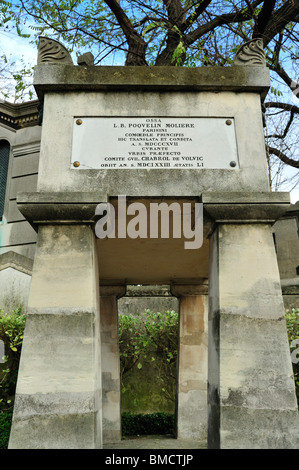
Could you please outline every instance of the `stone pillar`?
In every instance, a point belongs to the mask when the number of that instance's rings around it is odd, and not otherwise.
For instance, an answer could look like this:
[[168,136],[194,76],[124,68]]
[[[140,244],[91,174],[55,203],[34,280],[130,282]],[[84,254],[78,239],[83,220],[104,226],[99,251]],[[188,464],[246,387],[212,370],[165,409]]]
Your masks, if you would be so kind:
[[[54,205],[55,197],[44,194],[32,194],[20,207],[23,212],[34,225],[39,224],[37,245],[28,304],[28,310],[18,378],[12,428],[10,437],[9,448],[77,449],[98,448],[102,446],[102,424],[101,355],[99,313],[99,280],[95,239],[92,226],[88,223],[87,204]],[[49,221],[51,217],[61,222],[54,224]],[[90,214],[94,213],[94,208],[89,207]],[[85,223],[78,220],[86,219]],[[70,223],[65,223],[68,217]],[[60,196],[55,196],[61,201]]]
[[177,439],[187,439],[202,440],[207,438],[207,377],[208,355],[207,319],[208,315],[207,306],[207,284],[193,286],[183,285],[179,286],[175,285],[171,287],[172,294],[180,298],[179,321],[179,353],[177,383]]
[[118,333],[118,316],[117,299],[124,295],[126,291],[125,286],[100,286],[100,314],[101,336],[102,364],[102,400],[103,414],[102,418],[103,422],[103,443],[113,442],[121,440],[121,406],[120,367]]
[[260,448],[297,448],[299,432],[297,407],[291,361],[286,329],[285,314],[281,292],[279,275],[271,228],[274,219],[280,215],[284,205],[283,197],[274,193],[249,195],[208,195],[202,199],[207,202],[205,209],[215,220],[214,230],[210,240],[209,309],[209,420],[208,448]]

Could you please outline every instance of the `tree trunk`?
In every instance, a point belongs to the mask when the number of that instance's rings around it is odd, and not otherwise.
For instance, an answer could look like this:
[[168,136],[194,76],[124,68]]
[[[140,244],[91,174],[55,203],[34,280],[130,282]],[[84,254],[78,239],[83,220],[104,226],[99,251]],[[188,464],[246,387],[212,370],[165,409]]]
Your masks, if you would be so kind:
[[136,34],[132,33],[128,39],[128,42],[129,48],[125,64],[127,66],[143,66],[147,65],[145,58],[146,48],[147,47],[144,41]]
[[[170,31],[168,35],[167,43],[166,47],[165,47],[157,58],[155,64],[157,66],[173,66],[177,65],[175,60],[173,60],[173,55],[175,51],[181,40],[180,36],[178,33]],[[182,54],[181,58],[182,62],[183,63],[186,57],[186,54]]]

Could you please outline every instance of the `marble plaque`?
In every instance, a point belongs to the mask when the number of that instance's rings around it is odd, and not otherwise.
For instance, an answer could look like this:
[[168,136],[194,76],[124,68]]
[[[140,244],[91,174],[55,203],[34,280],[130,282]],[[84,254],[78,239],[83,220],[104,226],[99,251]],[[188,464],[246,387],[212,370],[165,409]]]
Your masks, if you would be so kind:
[[234,118],[194,117],[74,117],[73,134],[72,157],[71,165],[73,169],[168,169],[226,169],[233,170],[239,168],[234,122]]

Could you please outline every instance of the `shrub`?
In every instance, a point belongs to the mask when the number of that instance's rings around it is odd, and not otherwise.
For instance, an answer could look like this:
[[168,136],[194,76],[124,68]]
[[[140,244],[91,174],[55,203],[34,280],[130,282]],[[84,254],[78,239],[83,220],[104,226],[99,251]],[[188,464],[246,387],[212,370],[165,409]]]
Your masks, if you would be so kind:
[[146,310],[145,314],[129,315],[120,315],[119,320],[119,337],[120,355],[121,375],[122,385],[125,381],[124,378],[128,372],[135,368],[142,369],[144,365],[150,365],[155,370],[156,378],[160,385],[161,391],[167,400],[175,401],[176,375],[178,344],[178,313],[171,311],[166,311],[163,313]]
[[25,315],[21,313],[21,308],[13,311],[11,314],[7,313],[3,313],[3,310],[0,310],[0,339],[8,346],[12,353],[16,353],[15,355],[19,357],[20,355],[23,337],[26,317]]
[[0,449],[6,449],[8,446],[9,437],[10,433],[12,418],[13,412],[11,408],[10,410],[4,411],[0,411]]
[[293,369],[296,391],[297,399],[299,404],[299,309],[292,309],[292,311],[286,313],[286,320],[288,337],[290,348],[292,360]]
[[0,340],[4,341],[5,349],[4,364],[1,365],[0,370],[0,448],[2,449],[7,448],[12,418],[14,399],[18,373],[25,323],[25,315],[21,313],[21,308],[10,313],[4,313],[0,309]]
[[122,436],[131,436],[144,435],[157,434],[161,435],[166,434],[174,434],[175,425],[175,421],[174,414],[163,413],[143,414],[122,413]]

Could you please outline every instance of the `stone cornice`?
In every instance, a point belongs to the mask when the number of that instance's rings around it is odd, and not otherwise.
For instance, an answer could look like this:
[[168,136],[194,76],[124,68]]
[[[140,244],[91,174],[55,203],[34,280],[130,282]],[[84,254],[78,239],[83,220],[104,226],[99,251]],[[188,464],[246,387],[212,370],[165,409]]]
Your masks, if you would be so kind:
[[55,65],[51,63],[45,63],[35,67],[34,84],[38,96],[42,100],[46,92],[62,93],[76,91],[158,91],[212,91],[255,92],[265,96],[270,86],[269,70],[265,67],[255,66],[243,66],[237,65],[229,67],[197,67],[193,68],[177,67],[165,67],[157,66],[153,67],[113,66],[89,66]]
[[38,107],[39,101],[37,100],[27,102],[23,103],[12,103],[4,101],[0,101],[0,124],[3,124],[11,128],[16,130],[27,127],[35,126],[39,124],[39,111]]
[[[199,197],[204,207],[205,228],[204,233],[211,232],[216,224],[241,224],[264,223],[273,224],[286,213],[290,206],[290,194],[285,192],[205,192]],[[94,224],[98,217],[95,210],[98,204],[107,204],[109,195],[99,192],[59,192],[55,193],[37,192],[18,192],[17,197],[17,206],[26,219],[35,227],[41,224],[66,223],[85,224]]]
[[286,213],[290,206],[290,195],[286,192],[221,192],[205,192],[201,195],[205,211],[211,219],[212,225],[217,224],[224,224],[231,223],[235,224],[268,223],[272,224]]
[[35,229],[39,224],[94,224],[98,217],[96,214],[96,208],[99,203],[106,204],[108,199],[107,194],[99,193],[79,192],[52,193],[36,192],[19,192],[17,195],[17,206],[20,211]]
[[283,218],[289,218],[298,217],[299,215],[299,202],[298,200],[295,204],[291,204],[289,208],[285,214],[284,214]]

